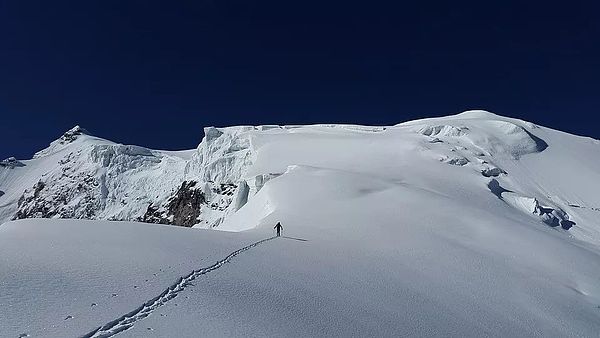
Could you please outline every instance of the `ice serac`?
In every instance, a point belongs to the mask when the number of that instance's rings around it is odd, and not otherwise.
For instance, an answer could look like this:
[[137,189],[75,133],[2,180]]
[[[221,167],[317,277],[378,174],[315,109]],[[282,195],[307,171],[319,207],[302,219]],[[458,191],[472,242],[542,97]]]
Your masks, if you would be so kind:
[[[35,154],[34,159],[26,162],[31,170],[23,170],[9,174],[3,185],[15,183],[12,200],[5,199],[8,203],[0,206],[2,220],[29,218],[76,218],[89,219],[132,220],[173,225],[214,227],[221,223],[224,218],[244,205],[248,199],[259,190],[268,175],[249,178],[244,176],[253,159],[250,133],[261,128],[248,126],[224,128],[205,128],[205,137],[191,156],[179,156],[177,152],[159,151],[138,146],[118,144],[92,136],[83,128],[76,126],[51,143],[49,147]],[[26,165],[13,158],[1,162],[4,168],[16,168]]]
[[[168,199],[166,204],[149,206],[146,214],[139,220],[160,223],[202,227],[217,227],[227,215],[234,212],[247,202],[249,191],[248,186],[244,178],[247,169],[252,163],[253,156],[249,132],[255,130],[256,127],[242,126],[240,127],[218,128],[213,127],[205,128],[205,137],[184,166],[184,171],[181,177],[184,182],[177,192]],[[184,207],[173,208],[174,204]]]
[[186,166],[185,171],[186,179],[202,182],[203,192],[206,197],[207,203],[202,208],[196,227],[217,227],[228,217],[245,205],[262,187],[274,175],[269,173],[248,176],[248,172],[254,163],[257,153],[252,141],[255,136],[261,132],[279,128],[279,126],[239,126],[223,128],[208,127],[204,129],[205,136]]
[[209,127],[204,129],[205,136],[186,167],[186,177],[193,177],[206,182],[216,182],[233,183],[239,180],[247,170],[248,166],[252,164],[252,154],[250,134],[256,128],[249,126],[242,126],[240,127],[219,128]]
[[[497,198],[517,214],[531,216],[542,223],[564,229],[576,237],[595,242],[600,238],[593,213],[600,205],[593,190],[598,178],[598,141],[566,134],[527,122],[482,111],[469,111],[457,115],[406,122],[394,126],[378,127],[341,124],[326,124],[303,126],[242,126],[204,129],[204,137],[196,149],[183,152],[158,151],[136,146],[119,144],[93,136],[78,126],[66,132],[46,149],[37,153],[32,160],[20,161],[13,159],[2,161],[0,167],[0,220],[37,217],[130,220],[175,225],[236,230],[227,220],[239,213],[257,215],[265,219],[286,205],[280,199],[268,195],[268,188],[257,201],[257,196],[275,178],[285,179],[291,166],[352,173],[357,180],[375,177],[385,181],[399,182],[450,196],[475,196],[482,192]],[[490,187],[495,184],[522,197],[515,198],[510,194],[495,194]],[[485,209],[492,203],[468,198],[469,202]],[[244,229],[260,226],[261,220],[245,223]],[[564,169],[576,173],[568,177],[563,174]]]
[[[8,273],[0,273],[0,283],[12,292],[0,292],[0,336],[79,336],[93,330],[100,335],[126,329],[123,336],[197,336],[199,331],[208,336],[325,336],[596,337],[600,331],[600,142],[482,111],[472,111],[452,116],[420,120],[384,127],[342,125],[278,126],[208,128],[198,148],[187,151],[160,151],[118,144],[82,133],[57,142],[55,148],[20,166],[0,166],[0,220],[21,217],[63,217],[130,220],[220,229],[213,231],[127,222],[22,219],[0,225],[0,260]],[[222,265],[217,272],[189,285],[187,277]],[[285,237],[270,240],[275,222],[282,222]],[[154,315],[148,316],[165,298],[173,299]],[[235,264],[224,264],[229,256],[239,254]],[[262,242],[260,249],[245,250]]]
[[572,221],[567,213],[559,207],[554,206],[550,206],[551,202],[548,202],[543,206],[537,198],[524,196],[518,193],[503,188],[496,179],[492,179],[488,184],[489,190],[500,199],[516,209],[524,212],[529,215],[536,216],[546,224],[552,227],[557,227],[559,226],[566,230],[571,229],[576,223]]

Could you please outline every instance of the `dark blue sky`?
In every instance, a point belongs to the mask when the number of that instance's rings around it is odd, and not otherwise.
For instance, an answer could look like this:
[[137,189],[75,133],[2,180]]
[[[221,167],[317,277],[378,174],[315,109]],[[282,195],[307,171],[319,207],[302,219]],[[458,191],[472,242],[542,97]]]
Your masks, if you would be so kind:
[[0,157],[15,156],[25,159],[77,123],[97,135],[120,142],[166,149],[193,148],[200,142],[203,126],[246,124],[293,124],[343,122],[365,124],[393,124],[415,118],[450,114],[473,108],[482,108],[578,134],[600,138],[597,113],[600,107],[600,11],[597,5],[574,2],[490,1],[410,1],[229,1],[225,0],[183,1],[25,1],[0,1]]

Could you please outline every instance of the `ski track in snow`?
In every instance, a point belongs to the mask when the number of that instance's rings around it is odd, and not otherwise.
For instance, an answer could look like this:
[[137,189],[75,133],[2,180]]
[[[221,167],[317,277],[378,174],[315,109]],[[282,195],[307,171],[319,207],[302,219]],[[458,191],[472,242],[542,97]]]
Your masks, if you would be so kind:
[[247,246],[237,250],[231,253],[223,259],[210,266],[195,270],[189,274],[180,278],[173,284],[166,289],[159,295],[148,301],[134,310],[105,324],[90,332],[80,337],[83,338],[104,338],[111,337],[119,333],[127,330],[133,327],[136,322],[147,317],[157,309],[176,297],[181,292],[185,290],[188,286],[192,286],[191,282],[200,276],[210,272],[219,268],[226,263],[230,262],[231,259],[239,254],[263,243],[278,238],[274,236],[253,243]]

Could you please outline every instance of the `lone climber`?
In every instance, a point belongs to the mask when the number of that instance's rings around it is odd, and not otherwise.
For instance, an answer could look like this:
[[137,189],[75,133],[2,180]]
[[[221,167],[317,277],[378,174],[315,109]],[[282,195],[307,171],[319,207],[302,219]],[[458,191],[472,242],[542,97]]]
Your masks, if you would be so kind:
[[282,229],[283,229],[283,227],[279,221],[275,226],[274,229],[276,229],[277,233],[278,238],[279,237]]

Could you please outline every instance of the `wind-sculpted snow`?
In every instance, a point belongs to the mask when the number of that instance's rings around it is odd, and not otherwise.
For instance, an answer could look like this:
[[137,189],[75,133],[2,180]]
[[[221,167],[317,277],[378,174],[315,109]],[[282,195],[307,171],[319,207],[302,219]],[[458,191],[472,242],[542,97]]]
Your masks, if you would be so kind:
[[442,125],[432,126],[426,125],[419,128],[418,132],[422,134],[427,136],[453,137],[459,137],[467,134],[469,129],[464,126],[457,127],[449,125]]
[[92,147],[90,154],[90,159],[94,162],[99,164],[104,167],[113,167],[123,170],[134,169],[148,164],[146,162],[155,163],[160,163],[161,159],[161,154],[146,148],[130,145],[100,145]]
[[[517,159],[524,155],[543,151],[548,147],[547,143],[522,127],[511,122],[503,121],[489,121],[477,121],[468,125],[422,125],[414,127],[415,131],[426,136],[434,137],[438,142],[445,140],[468,148],[472,148],[476,151],[484,155],[497,156],[510,156]],[[467,124],[470,121],[459,121],[457,122]]]
[[[0,225],[0,256],[5,267],[0,278],[0,336],[74,336],[87,332],[135,337],[258,336],[300,337],[401,336],[507,337],[552,336],[595,337],[600,330],[600,143],[593,139],[571,135],[523,121],[480,111],[472,111],[452,116],[414,121],[386,127],[332,125],[208,128],[198,149],[182,152],[157,151],[124,146],[83,134],[18,167],[0,166],[0,217],[5,220],[20,212],[38,212],[45,217],[61,217],[86,211],[95,219],[130,219],[224,230],[217,231],[125,222],[45,220],[24,220]],[[237,256],[234,265],[205,274],[196,287],[186,287],[184,279],[205,271],[237,248],[272,236],[276,222],[283,224],[283,237]]]
[[[15,218],[45,217],[129,220],[210,228],[218,228],[254,198],[268,181],[280,175],[293,165],[355,172],[359,175],[409,182],[427,189],[439,190],[445,180],[456,180],[457,188],[442,189],[448,194],[471,189],[484,189],[488,182],[480,179],[497,178],[504,185],[519,187],[524,196],[544,200],[553,186],[559,183],[558,176],[546,180],[544,174],[559,166],[577,166],[577,161],[595,156],[579,156],[572,160],[560,149],[563,143],[578,147],[581,142],[574,136],[558,143],[553,141],[565,137],[559,133],[528,122],[503,117],[484,111],[470,111],[453,116],[413,121],[387,127],[328,124],[305,126],[246,126],[219,128],[205,128],[205,137],[196,149],[181,157],[172,152],[151,150],[143,147],[117,144],[91,136],[83,128],[75,127],[36,155],[34,160],[15,162],[23,166],[0,166],[0,186],[5,193],[0,199],[0,221]],[[575,226],[571,231],[576,234],[585,227],[585,240],[591,240],[598,231],[588,225],[593,215],[582,214],[585,209],[571,212],[568,203],[596,203],[594,198],[586,197],[589,201],[576,200],[583,190],[590,190],[578,180],[570,183],[578,188],[572,194],[566,186],[550,194],[555,195],[552,209],[565,211],[581,229]],[[596,173],[594,164],[584,166],[586,181],[593,181]],[[544,163],[539,175],[526,168],[531,163]],[[187,182],[195,182],[193,190],[182,189]],[[458,181],[454,175],[465,176]]]
[[547,143],[524,128],[513,123],[504,121],[486,121],[481,123],[482,128],[486,135],[481,134],[474,136],[471,140],[473,144],[477,145],[494,155],[509,154],[517,159],[523,155],[540,152],[544,151],[547,147]]
[[569,216],[566,212],[559,208],[554,206],[542,206],[538,199],[521,195],[512,191],[503,188],[496,179],[492,179],[488,184],[488,188],[500,199],[516,209],[531,215],[536,215],[545,223],[552,227],[556,227],[560,226],[567,231],[577,223],[571,221]]

